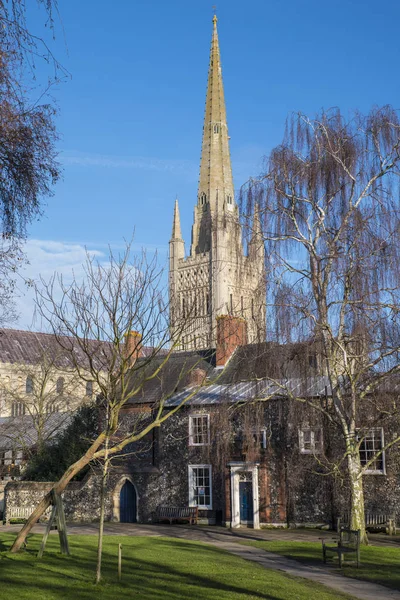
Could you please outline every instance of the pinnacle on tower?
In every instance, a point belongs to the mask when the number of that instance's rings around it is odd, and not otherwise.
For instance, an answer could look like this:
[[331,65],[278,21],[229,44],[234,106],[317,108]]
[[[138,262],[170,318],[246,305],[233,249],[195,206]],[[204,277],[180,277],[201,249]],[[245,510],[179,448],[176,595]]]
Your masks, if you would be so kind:
[[178,268],[179,261],[184,258],[185,254],[184,241],[182,237],[180,219],[178,201],[177,197],[175,201],[174,212],[173,224],[172,231],[172,235],[169,244],[169,254],[170,270],[170,274]]
[[264,252],[264,240],[263,238],[258,203],[256,203],[254,207],[254,211],[253,220],[251,231],[251,237],[249,247],[249,257],[254,258],[262,252]]
[[178,198],[176,198],[174,207],[174,211],[173,224],[171,240],[182,240],[181,226],[180,221],[179,207],[178,202]]

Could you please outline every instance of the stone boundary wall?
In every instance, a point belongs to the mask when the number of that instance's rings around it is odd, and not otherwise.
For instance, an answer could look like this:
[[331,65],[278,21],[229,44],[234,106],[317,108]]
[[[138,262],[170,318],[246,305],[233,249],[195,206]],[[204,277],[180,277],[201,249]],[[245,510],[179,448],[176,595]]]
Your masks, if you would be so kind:
[[[130,481],[135,487],[137,498],[137,521],[143,523],[152,522],[155,518],[157,507],[160,503],[167,504],[168,492],[162,493],[162,479],[158,470],[152,468],[132,473],[117,470],[111,472],[108,479],[105,502],[105,521],[120,521],[120,491],[126,480]],[[72,522],[92,522],[99,521],[100,513],[100,495],[101,473],[92,470],[82,481],[70,483],[62,495],[66,520]],[[7,522],[11,507],[29,508],[33,510],[55,483],[49,482],[12,481],[6,484],[4,495],[5,503],[3,521]]]
[[[63,495],[65,515],[67,520],[80,521],[94,521],[99,519],[99,479],[91,474],[80,482],[74,482],[70,483]],[[5,486],[4,497],[4,510],[3,519],[6,523],[11,507],[18,507],[29,508],[33,510],[42,499],[50,490],[54,484],[50,482],[12,481]]]

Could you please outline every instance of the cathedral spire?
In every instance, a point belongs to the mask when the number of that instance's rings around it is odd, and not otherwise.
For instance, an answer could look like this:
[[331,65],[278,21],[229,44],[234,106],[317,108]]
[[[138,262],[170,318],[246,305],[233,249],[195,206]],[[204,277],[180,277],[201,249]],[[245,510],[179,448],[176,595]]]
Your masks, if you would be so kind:
[[[249,343],[265,338],[265,307],[264,246],[258,208],[254,210],[253,234],[248,246],[248,256],[243,253],[242,231],[238,207],[234,201],[234,194],[225,104],[217,29],[217,19],[214,15],[203,131],[198,196],[194,210],[190,254],[186,258],[180,225],[178,203],[175,204],[173,231],[169,246],[170,252],[169,286],[171,329],[172,338],[181,350],[215,348],[217,341],[216,326],[218,317],[229,316],[246,320]],[[189,308],[193,308],[192,318],[187,319]]]
[[217,18],[214,14],[213,21],[213,28],[209,68],[203,133],[198,198],[198,207],[207,205],[212,211],[216,210],[216,199],[218,191],[220,211],[233,209],[234,194],[226,113],[217,26]]

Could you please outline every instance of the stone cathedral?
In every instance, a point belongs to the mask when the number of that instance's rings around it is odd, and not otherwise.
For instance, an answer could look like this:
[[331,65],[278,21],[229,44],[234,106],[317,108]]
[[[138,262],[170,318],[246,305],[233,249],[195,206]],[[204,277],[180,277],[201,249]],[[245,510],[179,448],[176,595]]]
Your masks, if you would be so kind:
[[178,201],[175,201],[172,235],[169,245],[169,273],[170,317],[172,334],[181,350],[212,348],[216,346],[216,320],[229,315],[246,321],[247,343],[263,342],[266,334],[265,299],[266,293],[264,267],[265,253],[258,213],[256,209],[253,219],[247,253],[244,252],[238,206],[235,201],[221,65],[216,16],[214,17],[208,77],[197,202],[194,209],[190,254],[185,256],[185,246],[181,231]]

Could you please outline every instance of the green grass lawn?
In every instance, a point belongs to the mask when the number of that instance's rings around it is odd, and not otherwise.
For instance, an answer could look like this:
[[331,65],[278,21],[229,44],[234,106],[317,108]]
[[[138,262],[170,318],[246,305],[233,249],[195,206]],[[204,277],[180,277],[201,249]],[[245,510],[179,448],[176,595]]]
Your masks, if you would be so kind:
[[[400,548],[368,546],[369,547],[361,547],[361,564],[359,568],[355,566],[345,566],[340,572],[347,576],[370,581],[395,589],[400,590]],[[269,541],[244,541],[236,540],[241,543],[253,546],[310,564],[323,565],[321,542]],[[332,533],[327,533],[327,542],[331,542]],[[331,545],[335,545],[333,539]],[[328,564],[333,564],[330,560]]]
[[[264,569],[258,565],[234,556],[209,545],[169,538],[153,537],[128,537],[106,536],[104,546],[104,580],[98,587],[93,584],[96,555],[96,536],[69,536],[71,557],[62,556],[59,552],[58,536],[50,535],[44,556],[40,561],[35,557],[42,537],[36,534],[28,539],[28,549],[14,556],[6,552],[13,538],[12,534],[0,533],[0,600],[48,600],[53,599],[118,600],[131,598],[158,600],[178,599],[247,600],[334,600],[340,598],[351,598],[308,581],[287,576],[275,571]],[[118,542],[123,544],[123,579],[119,584],[117,574],[117,556]]]

